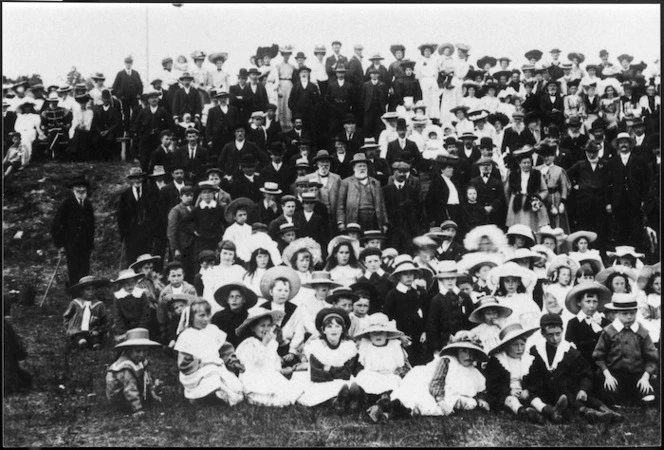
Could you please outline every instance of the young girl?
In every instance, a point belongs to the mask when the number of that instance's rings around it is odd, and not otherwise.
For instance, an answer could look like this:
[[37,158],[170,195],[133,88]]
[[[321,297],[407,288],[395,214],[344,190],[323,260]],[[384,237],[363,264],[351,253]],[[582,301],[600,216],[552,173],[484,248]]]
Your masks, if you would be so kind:
[[278,344],[276,340],[275,329],[275,321],[284,316],[282,311],[272,311],[256,308],[250,312],[248,316],[234,332],[239,336],[246,336],[237,348],[236,353],[238,359],[245,369],[240,375],[239,378],[243,385],[245,394],[249,403],[267,406],[276,406],[280,407],[294,404],[297,399],[303,392],[303,388],[293,381],[286,378],[292,376],[293,367],[282,367],[282,360],[277,351]]
[[512,152],[515,162],[519,167],[515,170],[510,170],[507,176],[507,181],[505,191],[506,196],[509,200],[507,217],[505,222],[508,227],[517,224],[527,225],[532,230],[536,230],[549,223],[548,213],[541,203],[547,199],[548,191],[544,178],[538,170],[533,168],[532,153],[532,147],[526,146],[522,149]]
[[[283,259],[286,265],[294,269],[300,278],[301,284],[305,284],[310,282],[313,269],[320,265],[322,261],[321,248],[320,244],[309,237],[304,237],[291,242],[286,248],[283,253]],[[304,288],[293,298],[292,303],[298,306],[307,298],[311,297],[312,291],[308,288]]]
[[529,367],[532,362],[532,357],[526,353],[526,342],[529,336],[536,332],[539,328],[524,329],[520,324],[514,323],[507,326],[500,330],[498,343],[489,353],[490,357],[485,371],[489,404],[494,411],[506,410],[510,411],[519,417],[534,423],[544,423],[543,417],[535,409],[530,406],[530,393],[522,385],[522,377],[528,373]]
[[635,283],[637,278],[636,272],[623,266],[613,266],[599,272],[595,278],[595,280],[605,285],[610,290],[612,294],[619,293],[632,293],[632,283]]
[[462,235],[464,236],[475,227],[487,224],[488,220],[488,214],[482,205],[478,203],[477,198],[478,195],[476,186],[472,185],[466,186],[466,200],[461,207],[461,216],[462,218],[461,223],[464,225]]
[[592,255],[599,258],[600,255],[598,250],[594,249],[590,249],[590,243],[597,241],[597,233],[581,230],[568,235],[566,239],[572,251],[568,255],[574,259],[581,265],[581,261]]
[[95,350],[100,348],[103,339],[107,331],[108,321],[108,316],[104,303],[98,299],[97,288],[108,285],[108,280],[100,279],[93,276],[86,276],[81,278],[77,284],[71,286],[70,291],[78,297],[71,301],[63,315],[63,319],[66,335],[82,349],[90,346]]
[[236,252],[236,246],[232,241],[222,240],[217,247],[219,260],[219,264],[202,274],[203,290],[203,296],[211,305],[212,309],[212,313],[216,313],[220,309],[214,299],[214,293],[221,287],[227,284],[234,283],[241,283],[246,271],[242,266],[235,264]]
[[248,213],[254,206],[253,201],[246,197],[239,197],[232,201],[226,208],[224,216],[227,223],[232,223],[224,232],[222,239],[231,241],[235,243],[237,248],[237,256],[240,261],[248,262],[251,255],[250,246],[252,238],[252,228],[247,222]]
[[296,272],[290,268],[282,266],[278,266],[270,269],[266,272],[261,281],[261,291],[264,297],[267,301],[258,306],[268,310],[284,312],[284,316],[274,321],[278,326],[277,331],[277,340],[279,344],[279,353],[282,357],[286,357],[289,352],[289,345],[295,333],[297,326],[296,320],[292,320],[293,315],[297,307],[290,300],[296,296],[300,289],[301,284],[300,279]]
[[344,286],[349,286],[358,281],[365,271],[358,262],[359,244],[357,240],[348,238],[344,236],[337,236],[328,243],[328,258],[325,270],[329,272],[333,280]]
[[561,248],[561,244],[565,242],[565,238],[567,237],[562,228],[558,227],[552,229],[550,225],[545,225],[538,230],[536,234],[539,236],[539,240],[540,244],[549,249],[555,254],[563,253],[563,250]]
[[217,262],[217,258],[215,252],[211,250],[202,250],[198,255],[198,262],[200,266],[199,272],[194,276],[194,280],[193,284],[196,290],[196,294],[200,297],[202,297],[204,289],[203,282],[203,277],[206,273],[210,272]]
[[639,310],[641,322],[644,326],[649,331],[651,338],[656,345],[659,346],[661,326],[661,271],[654,272],[647,278],[646,286],[643,291],[646,297],[640,301]]
[[241,402],[244,398],[242,382],[231,372],[236,370],[242,372],[244,368],[235,357],[234,348],[226,339],[226,334],[213,324],[210,324],[210,304],[203,299],[199,299],[191,304],[184,312],[182,319],[184,329],[178,337],[174,350],[178,352],[179,379],[184,388],[185,397],[192,402],[213,395],[232,406]]
[[513,262],[508,262],[500,266],[496,267],[489,272],[488,281],[489,286],[494,290],[494,296],[498,298],[499,303],[512,309],[513,313],[510,318],[510,322],[515,321],[519,323],[525,328],[532,328],[538,325],[540,313],[540,309],[532,299],[526,292],[527,287],[533,283],[534,277],[533,272],[523,268]]
[[475,308],[469,317],[469,321],[475,324],[479,324],[471,330],[480,340],[483,348],[490,351],[499,344],[501,339],[499,336],[501,330],[501,326],[505,319],[512,314],[511,308],[499,304],[495,297],[489,296],[483,296],[478,302]]
[[216,302],[224,309],[215,313],[211,319],[211,323],[215,325],[226,334],[226,338],[229,343],[235,347],[239,345],[241,341],[235,330],[247,319],[249,310],[256,305],[258,299],[254,292],[242,284],[234,283],[220,287],[214,295]]
[[143,409],[145,404],[153,400],[161,402],[161,398],[154,391],[155,386],[146,368],[148,362],[146,358],[148,350],[152,348],[160,347],[159,343],[149,340],[149,331],[144,328],[135,328],[128,331],[126,341],[114,347],[122,351],[120,356],[108,369],[106,376],[106,395],[109,400],[119,406],[128,406],[131,410],[134,417],[140,417],[145,415]]
[[150,310],[147,298],[143,290],[136,286],[138,280],[144,277],[143,273],[137,274],[131,269],[121,270],[117,279],[110,282],[120,288],[114,294],[113,327],[114,338],[116,342],[120,342],[124,340],[129,329],[138,328],[148,328],[150,321]]
[[347,332],[348,338],[353,339],[355,334],[359,329],[358,319],[352,314],[354,302],[358,301],[360,297],[349,288],[350,287],[341,286],[330,291],[330,294],[326,297],[326,302],[337,308],[344,310],[348,314],[350,321],[350,325]]
[[248,264],[248,269],[243,277],[243,281],[256,295],[261,297],[261,300],[264,300],[260,291],[260,282],[264,274],[269,268],[274,267],[274,265],[269,251],[264,248],[258,248],[252,252]]
[[165,297],[164,300],[166,308],[166,321],[161,326],[161,336],[162,344],[167,346],[169,355],[173,355],[172,350],[174,348],[177,338],[182,312],[198,298],[194,295],[184,294],[172,294]]
[[637,253],[634,246],[616,246],[615,252],[607,251],[607,255],[612,262],[613,266],[623,266],[628,268],[637,269],[643,268],[643,262],[640,260],[646,256],[642,253]]
[[489,411],[489,405],[485,399],[485,378],[475,366],[474,362],[485,360],[487,356],[482,347],[478,338],[469,331],[460,331],[450,339],[450,343],[440,352],[440,358],[436,358],[425,366],[416,367],[408,373],[401,383],[400,387],[392,394],[392,398],[401,401],[403,405],[412,410],[414,415],[437,416],[453,414],[454,410],[482,408]]
[[565,255],[559,255],[553,259],[547,270],[548,278],[554,283],[547,285],[547,292],[555,297],[560,305],[563,305],[566,297],[572,288],[572,282],[575,278],[579,267],[575,260]]
[[343,414],[348,411],[352,403],[353,409],[359,410],[363,392],[356,383],[350,383],[351,378],[357,373],[357,363],[358,357],[356,345],[347,338],[347,332],[350,325],[350,318],[344,310],[332,307],[321,310],[316,317],[316,327],[319,331],[320,337],[309,341],[304,347],[304,354],[309,363],[309,372],[297,372],[294,376],[301,382],[306,382],[303,395],[298,399],[298,403],[307,406],[315,406],[335,398],[334,404],[336,412]]
[[593,268],[588,264],[584,263],[584,264],[580,266],[579,270],[576,275],[575,282],[574,284],[577,285],[581,283],[591,281],[589,282],[595,281],[595,274]]

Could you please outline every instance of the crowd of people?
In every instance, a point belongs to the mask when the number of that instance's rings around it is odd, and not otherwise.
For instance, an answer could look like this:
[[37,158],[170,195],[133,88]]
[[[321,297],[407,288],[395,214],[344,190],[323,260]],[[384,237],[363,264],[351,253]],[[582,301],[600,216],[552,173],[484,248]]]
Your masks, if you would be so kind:
[[[259,47],[249,70],[241,69],[235,85],[222,68],[228,54],[193,52],[193,67],[183,57],[163,59],[164,72],[145,90],[129,56],[110,90],[96,73],[94,90],[70,97],[68,87],[52,87],[38,116],[22,85],[14,86],[15,98],[2,102],[6,125],[10,107],[32,120],[33,128],[13,127],[6,135],[5,175],[24,166],[38,154],[76,160],[119,158],[120,140],[129,141],[127,187],[119,196],[116,213],[123,268],[112,282],[89,274],[95,234],[94,201],[87,196],[91,181],[79,176],[70,181],[71,193],[58,209],[51,228],[55,245],[66,254],[72,300],[63,316],[67,336],[77,347],[99,349],[109,334],[121,353],[106,372],[107,396],[141,415],[147,398],[161,400],[145,367],[148,348],[161,346],[177,365],[184,396],[193,403],[218,401],[233,405],[242,401],[269,406],[330,404],[340,414],[364,409],[373,422],[419,415],[447,415],[466,409],[505,411],[533,423],[570,421],[577,414],[592,422],[622,421],[617,405],[659,403],[659,331],[661,327],[659,73],[623,54],[614,65],[603,49],[600,63],[582,65],[586,56],[571,52],[564,64],[556,47],[544,63],[539,49],[525,53],[529,64],[513,69],[510,58],[485,56],[470,66],[468,44],[422,44],[418,60],[407,60],[402,44],[390,47],[396,61],[385,67],[379,54],[372,55],[370,67],[363,66],[361,45],[346,59],[337,40],[327,58],[325,46],[316,46],[310,67],[301,51],[291,65],[292,46]],[[111,311],[99,298],[98,288],[112,284],[115,292]],[[206,57],[217,69],[209,72],[201,66]]]

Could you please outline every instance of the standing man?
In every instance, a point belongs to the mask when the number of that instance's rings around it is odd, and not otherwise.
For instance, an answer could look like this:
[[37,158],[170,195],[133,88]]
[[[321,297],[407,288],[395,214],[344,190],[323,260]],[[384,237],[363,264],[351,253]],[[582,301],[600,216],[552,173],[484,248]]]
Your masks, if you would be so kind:
[[378,53],[375,53],[369,60],[372,64],[366,71],[363,81],[369,81],[371,78],[369,72],[370,68],[374,68],[380,72],[378,77],[379,81],[385,84],[389,87],[388,79],[388,75],[387,68],[381,64],[381,61],[385,59]]
[[144,171],[147,171],[151,153],[160,145],[160,137],[162,132],[172,128],[172,122],[165,108],[158,106],[159,98],[159,94],[156,90],[151,90],[146,93],[148,103],[148,107],[144,108],[138,113],[135,124],[136,132],[139,142],[139,161]]
[[241,114],[238,108],[229,104],[230,95],[228,91],[221,90],[216,93],[215,97],[218,102],[217,106],[212,107],[209,111],[205,132],[211,159],[217,160],[224,146],[233,140],[233,130],[236,125],[240,123]]
[[198,141],[199,137],[199,133],[197,129],[193,128],[188,128],[185,133],[186,144],[177,149],[173,157],[173,164],[182,168],[184,172],[185,177],[193,183],[195,183],[201,179],[205,172],[205,167],[210,159],[217,160],[209,157],[208,150],[200,145]]
[[298,114],[302,117],[303,123],[303,129],[307,131],[311,130],[315,121],[313,116],[316,107],[321,101],[320,92],[315,84],[310,82],[310,74],[311,70],[306,66],[302,66],[299,70],[300,83],[294,86],[290,94],[288,101],[288,106],[291,110],[293,117]]
[[361,103],[363,115],[363,128],[365,135],[374,137],[377,141],[382,128],[382,124],[381,117],[386,110],[387,100],[387,89],[386,85],[378,80],[379,72],[375,68],[371,67],[368,71],[371,80],[364,83],[361,89]]
[[95,224],[93,208],[91,202],[87,197],[88,193],[89,183],[84,177],[75,177],[69,185],[72,190],[58,210],[51,226],[51,232],[55,245],[61,253],[66,253],[69,279],[68,286],[72,285],[84,276],[89,275],[90,263],[90,254],[94,247],[94,240]]
[[143,91],[143,85],[139,73],[132,69],[133,61],[132,55],[124,58],[125,69],[118,72],[112,87],[112,92],[122,101],[122,109],[124,120],[124,130],[129,131],[129,125],[134,117],[138,113],[139,103],[139,99]]
[[[329,110],[328,131],[332,136],[341,131],[343,118],[352,112],[355,106],[353,103],[356,96],[355,90],[352,84],[345,80],[346,76],[346,67],[342,64],[338,64],[335,70],[336,76],[336,80],[329,82],[327,90],[326,101],[330,106]],[[354,116],[350,115],[353,117],[353,122],[355,121]]]
[[328,78],[329,82],[336,80],[336,68],[341,64],[347,66],[348,64],[348,58],[340,54],[340,50],[342,45],[340,41],[336,40],[331,43],[333,54],[327,58],[325,65]]
[[411,169],[410,165],[404,161],[396,161],[391,165],[394,176],[393,181],[383,188],[387,215],[390,227],[387,233],[387,239],[386,246],[397,249],[400,253],[407,253],[412,243],[412,239],[419,234],[419,226],[422,210],[419,200],[419,192],[408,183],[406,178]]
[[120,154],[119,149],[119,143],[115,140],[121,135],[122,129],[122,119],[120,111],[113,107],[111,93],[107,88],[101,91],[101,97],[102,105],[94,107],[91,129],[92,134],[97,138],[98,151],[104,160],[108,160],[119,159]]
[[246,140],[246,125],[240,123],[235,126],[234,132],[235,140],[224,145],[216,165],[222,170],[226,182],[230,183],[234,177],[241,176],[242,174],[239,167],[241,157],[246,154],[251,154],[259,161],[261,168],[268,163],[268,158],[255,144]]
[[260,73],[257,68],[252,68],[248,70],[249,80],[245,94],[245,110],[242,112],[241,121],[244,125],[248,122],[251,115],[254,111],[263,111],[269,103],[266,89],[259,81],[259,77]]
[[325,66],[324,58],[326,53],[326,49],[324,45],[318,45],[314,47],[315,62],[314,60],[311,65],[312,71],[311,80],[317,84],[323,98],[326,97],[328,82],[329,77],[328,77]]
[[494,163],[492,157],[486,156],[476,161],[475,165],[479,167],[479,176],[470,179],[470,184],[476,188],[477,196],[477,202],[486,211],[488,223],[494,224],[498,226],[504,226],[506,202],[502,182],[499,177],[491,176]]
[[350,59],[347,66],[347,71],[346,78],[350,84],[354,87],[356,96],[353,101],[354,105],[360,106],[355,111],[356,120],[364,127],[367,127],[367,124],[361,123],[363,117],[361,108],[363,104],[361,94],[362,94],[364,78],[364,70],[362,64],[362,58],[363,46],[357,43],[354,47],[354,54]]
[[179,80],[183,85],[175,94],[173,100],[173,120],[176,124],[181,121],[184,115],[189,113],[196,123],[197,127],[200,128],[200,120],[202,113],[202,106],[201,95],[198,90],[198,89],[191,85],[194,77],[187,72],[185,72],[180,76]]
[[330,172],[332,160],[333,159],[330,155],[327,150],[319,150],[315,157],[312,159],[317,169],[314,173],[307,175],[307,180],[318,182],[321,186],[318,190],[318,198],[326,207],[330,217],[331,225],[336,224],[336,217],[339,195],[339,191],[341,183],[341,177],[337,174]]

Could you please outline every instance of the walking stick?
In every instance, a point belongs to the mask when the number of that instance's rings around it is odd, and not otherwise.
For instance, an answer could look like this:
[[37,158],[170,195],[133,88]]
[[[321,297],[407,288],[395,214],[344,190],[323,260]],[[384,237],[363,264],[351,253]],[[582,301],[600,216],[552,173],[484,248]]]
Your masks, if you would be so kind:
[[121,241],[121,251],[120,255],[118,272],[122,270],[122,263],[124,255],[124,247],[125,247],[124,243],[124,239],[122,240]]
[[62,260],[65,252],[61,252],[58,260],[56,266],[54,273],[50,280],[42,299],[39,305],[40,309],[42,307],[45,300],[52,284],[57,274]]

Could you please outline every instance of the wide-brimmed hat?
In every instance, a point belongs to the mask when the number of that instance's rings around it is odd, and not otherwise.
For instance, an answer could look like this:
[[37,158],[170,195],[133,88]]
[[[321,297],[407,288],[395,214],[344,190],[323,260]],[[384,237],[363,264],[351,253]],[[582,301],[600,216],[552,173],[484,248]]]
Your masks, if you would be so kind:
[[575,252],[571,252],[570,257],[574,258],[579,264],[581,266],[585,264],[589,265],[595,275],[595,276],[604,269],[604,265],[602,260],[598,253],[594,252],[587,252],[583,253]]
[[526,339],[540,329],[540,327],[536,327],[525,329],[518,323],[511,323],[501,329],[499,333],[499,343],[489,351],[489,355],[492,355],[502,350],[513,341],[519,338]]
[[242,324],[235,329],[236,336],[240,336],[246,329],[248,327],[257,321],[261,319],[266,317],[270,317],[274,323],[282,318],[286,314],[282,311],[275,311],[269,310],[262,308],[255,308],[248,311],[248,315],[246,319],[242,323]]
[[386,236],[379,230],[366,230],[360,238],[360,242],[366,242],[373,239],[386,240]]
[[199,50],[197,50],[191,53],[191,57],[193,60],[200,59],[204,59],[206,55],[203,51]]
[[343,309],[336,307],[327,307],[320,310],[316,316],[315,321],[315,328],[320,331],[326,318],[331,317],[338,317],[342,322],[344,331],[348,331],[351,324],[351,320],[347,313]]
[[113,348],[117,349],[120,348],[143,347],[161,347],[161,344],[158,343],[149,339],[149,331],[144,328],[133,328],[135,329],[128,330],[126,334],[126,339],[123,343],[118,344]]
[[458,261],[457,266],[458,270],[472,275],[476,272],[483,266],[495,267],[502,263],[502,256],[498,253],[475,252],[471,252],[463,255],[460,261]]
[[323,284],[328,286],[331,290],[332,289],[343,286],[341,284],[334,282],[331,278],[330,272],[324,271],[314,271],[311,275],[311,279],[306,283],[302,284],[302,287],[314,289],[315,285],[319,285]]
[[386,58],[384,58],[380,55],[381,54],[377,52],[372,55],[372,56],[367,59],[370,60],[383,60]]
[[612,302],[605,304],[605,309],[609,309],[612,311],[627,311],[634,310],[638,308],[638,303],[637,299],[636,294],[622,293],[614,293],[612,297]]
[[438,46],[438,50],[441,55],[446,47],[451,49],[451,54],[454,53],[455,49],[455,47],[452,43],[446,42],[447,43],[443,43]]
[[179,293],[181,294],[169,294],[164,296],[164,300],[169,304],[179,301],[184,302],[188,305],[190,305],[199,298],[195,295],[187,294]]
[[232,201],[226,208],[224,214],[225,220],[229,223],[233,222],[235,214],[238,209],[245,209],[248,213],[256,204],[250,199],[246,197],[239,197]]
[[512,261],[510,261],[493,268],[489,272],[487,278],[487,284],[492,289],[497,289],[499,286],[500,278],[509,277],[516,277],[521,278],[522,283],[526,289],[536,280],[535,273],[530,270],[523,267]]
[[144,264],[148,262],[156,262],[161,260],[161,257],[156,255],[152,255],[148,253],[144,254],[142,254],[137,257],[136,261],[132,263],[129,267],[129,269],[135,270],[140,267]]
[[435,265],[436,272],[433,276],[438,279],[451,278],[457,278],[459,274],[457,267],[457,263],[453,260],[442,260]]
[[512,309],[506,306],[500,304],[495,297],[491,296],[485,296],[480,298],[475,308],[469,317],[469,321],[475,323],[482,323],[483,321],[482,313],[487,309],[492,308],[498,310],[498,318],[505,318],[511,315],[513,311]]
[[318,151],[316,155],[313,159],[312,161],[315,163],[319,161],[325,160],[329,160],[330,162],[333,158],[332,157],[327,150],[323,149]]
[[126,178],[139,178],[137,177],[143,178],[147,176],[142,170],[140,167],[131,167],[128,172]]
[[398,275],[402,273],[410,272],[414,272],[418,274],[418,276],[422,276],[422,269],[415,265],[411,256],[406,254],[399,255],[394,259],[393,266],[394,268],[391,274],[389,275],[389,279],[394,282],[398,282]]
[[576,276],[576,274],[580,267],[577,261],[570,257],[564,254],[554,257],[547,269],[547,274],[550,278],[560,267],[566,267],[570,269],[571,273],[571,279],[573,280]]
[[623,59],[626,59],[630,64],[634,59],[634,57],[632,55],[626,54],[622,54],[617,57],[617,59],[620,63]]
[[359,299],[359,295],[353,291],[350,287],[341,286],[331,290],[329,294],[325,300],[327,303],[332,304],[336,301],[337,298],[341,297],[350,298],[353,302]]
[[546,260],[547,264],[551,262],[556,256],[556,254],[550,249],[541,244],[537,244],[532,247],[531,246],[531,251],[534,252],[541,254]]
[[625,132],[620,132],[611,142],[612,146],[616,149],[618,148],[617,143],[621,140],[627,140],[630,142],[630,146],[633,147],[635,146],[635,140],[629,133]]
[[592,292],[597,294],[599,301],[597,311],[602,312],[605,305],[611,301],[611,292],[606,286],[596,281],[586,282],[578,284],[567,293],[565,300],[565,305],[568,310],[574,314],[578,314],[580,308],[577,303],[583,296],[586,292]]
[[331,239],[327,246],[327,254],[330,255],[332,254],[335,247],[342,243],[349,243],[357,259],[359,257],[360,249],[360,244],[358,240],[345,235],[339,235]]
[[477,65],[479,68],[483,68],[486,64],[490,64],[491,67],[495,67],[497,63],[497,59],[493,57],[489,56],[485,56],[477,60]]
[[404,53],[405,53],[405,46],[401,44],[394,44],[390,46],[390,51],[393,55],[397,54],[395,53],[400,50],[401,51]]
[[615,273],[619,273],[626,276],[629,279],[635,282],[637,281],[638,277],[636,270],[620,265],[616,265],[604,269],[599,272],[595,277],[595,281],[603,284],[608,287],[607,283],[609,278]]
[[506,235],[508,236],[512,235],[525,237],[531,241],[531,246],[536,243],[535,236],[532,229],[528,226],[523,224],[516,224],[509,227]]
[[186,79],[193,80],[194,78],[189,72],[185,72],[178,78],[178,80],[182,81]]
[[437,49],[438,45],[439,44],[429,43],[425,43],[418,46],[418,48],[423,56],[423,54],[425,49],[428,48],[431,50],[431,54],[432,53]]
[[480,110],[474,110],[468,113],[468,119],[472,121],[477,121],[481,120],[486,119],[489,117],[489,112],[486,110],[482,109]]
[[228,297],[232,290],[238,290],[241,292],[245,302],[246,309],[252,308],[257,302],[257,295],[250,289],[243,284],[239,283],[230,283],[219,288],[214,294],[215,301],[224,308],[228,308]]
[[541,227],[536,233],[542,240],[546,236],[550,236],[555,238],[558,243],[566,239],[567,235],[565,234],[563,229],[558,227],[556,228],[552,228],[548,224]]
[[573,61],[574,59],[578,59],[579,63],[581,63],[585,61],[585,55],[581,53],[577,52],[572,52],[567,55],[568,59],[568,60]]
[[272,182],[265,182],[263,187],[259,188],[259,191],[263,193],[275,195],[279,195],[283,193],[279,188],[279,187],[278,183]]
[[313,52],[314,54],[321,53],[325,54],[326,52],[326,48],[324,45],[320,44],[321,45],[315,45],[314,48]]
[[464,349],[473,350],[480,360],[486,360],[488,356],[483,348],[481,341],[472,331],[461,330],[449,338],[449,342],[440,352],[440,356],[447,355],[456,356],[457,352],[456,351],[460,349]]
[[104,287],[110,285],[110,280],[89,275],[80,278],[79,282],[69,287],[70,291],[75,292],[83,289],[90,286],[97,287]]
[[536,49],[528,51],[524,54],[525,58],[529,60],[534,59],[538,61],[542,58],[543,52],[537,49]]
[[144,273],[136,273],[133,269],[129,268],[130,269],[124,269],[120,271],[118,276],[115,280],[111,280],[111,283],[115,283],[127,280],[142,278],[144,277]]
[[309,237],[303,237],[293,241],[283,250],[282,257],[283,262],[289,267],[292,267],[291,259],[294,255],[302,250],[308,250],[311,255],[311,265],[314,266],[322,262],[322,250],[320,244],[316,241]]
[[642,253],[635,252],[635,247],[631,246],[615,246],[615,252],[610,252],[612,251],[607,252],[607,255],[612,258],[617,258],[625,256],[631,256],[637,259],[643,258],[646,256]]
[[465,237],[463,243],[465,248],[469,251],[475,251],[479,249],[479,244],[483,237],[487,237],[496,248],[501,248],[507,245],[507,241],[505,233],[500,228],[493,224],[488,224],[475,227],[468,232]]
[[590,231],[580,230],[567,235],[566,239],[570,244],[574,244],[578,239],[582,238],[586,238],[589,243],[595,241],[598,237],[597,233]]
[[301,281],[299,275],[294,269],[284,266],[276,266],[267,270],[263,276],[260,283],[260,288],[264,298],[270,301],[272,300],[272,296],[270,293],[270,287],[276,278],[284,278],[288,280],[290,285],[290,291],[288,300],[292,299],[298,292],[301,286]]
[[359,339],[363,337],[367,337],[372,333],[384,333],[388,339],[393,339],[402,337],[404,332],[398,331],[395,320],[389,320],[388,316],[379,312],[368,316],[365,324],[358,333],[355,333],[354,339]]
[[527,248],[518,248],[511,253],[505,260],[505,262],[511,261],[515,261],[525,259],[530,259],[533,264],[536,260],[545,259],[547,257],[539,253],[533,251]]
[[528,145],[524,145],[523,147],[519,149],[512,152],[512,156],[514,157],[515,162],[520,163],[521,160],[527,158],[531,158],[535,149],[532,146]]
[[213,63],[211,64],[216,64],[217,60],[222,60],[222,62],[225,62],[228,58],[228,53],[224,52],[217,52],[210,54],[208,57],[209,62]]
[[458,51],[467,53],[469,52],[471,47],[468,45],[464,43],[458,43],[457,42],[456,47]]

